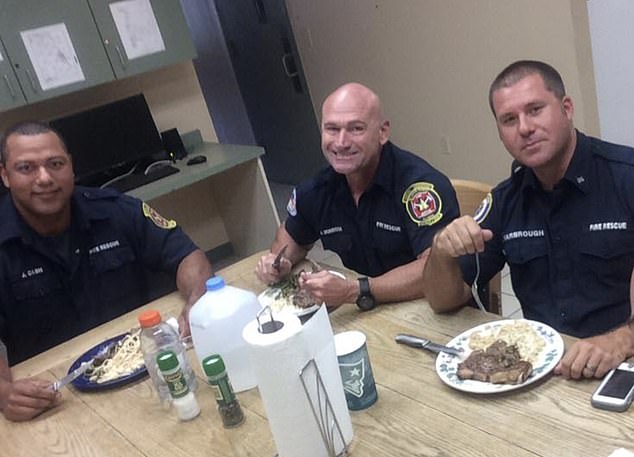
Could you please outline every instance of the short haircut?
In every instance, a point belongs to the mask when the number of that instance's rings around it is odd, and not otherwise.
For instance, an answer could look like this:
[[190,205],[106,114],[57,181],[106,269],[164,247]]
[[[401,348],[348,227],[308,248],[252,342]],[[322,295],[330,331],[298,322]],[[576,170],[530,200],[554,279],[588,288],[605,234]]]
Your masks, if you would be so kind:
[[522,60],[512,63],[500,72],[491,85],[489,92],[489,102],[490,108],[494,116],[496,115],[493,105],[493,96],[494,92],[502,88],[508,87],[516,83],[525,77],[534,74],[539,74],[543,80],[547,90],[551,92],[559,99],[563,99],[566,93],[563,81],[560,74],[551,66],[543,62],[528,60]]
[[21,121],[9,127],[5,131],[0,137],[0,162],[2,165],[6,165],[8,147],[7,146],[8,140],[11,135],[21,135],[30,136],[48,133],[54,133],[59,139],[64,151],[70,155],[66,145],[60,133],[55,129],[46,123],[41,121],[29,120]]

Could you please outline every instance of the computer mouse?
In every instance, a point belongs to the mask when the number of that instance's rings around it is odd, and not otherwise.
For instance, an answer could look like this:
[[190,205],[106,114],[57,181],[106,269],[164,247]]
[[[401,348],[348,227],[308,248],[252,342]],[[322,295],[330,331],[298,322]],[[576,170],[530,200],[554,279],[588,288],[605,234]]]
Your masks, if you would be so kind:
[[206,162],[207,160],[206,156],[202,155],[198,155],[189,159],[186,163],[188,165],[194,165]]

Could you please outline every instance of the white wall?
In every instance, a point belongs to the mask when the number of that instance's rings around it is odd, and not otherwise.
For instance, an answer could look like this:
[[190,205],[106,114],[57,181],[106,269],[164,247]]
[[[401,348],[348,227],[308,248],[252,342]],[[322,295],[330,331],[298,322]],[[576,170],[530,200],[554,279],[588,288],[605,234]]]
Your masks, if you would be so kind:
[[608,141],[634,146],[634,117],[631,110],[634,105],[634,0],[589,0],[587,4],[597,89],[598,107],[602,137]]
[[517,59],[537,59],[549,62],[561,72],[576,108],[575,119],[577,126],[591,134],[599,133],[585,0],[286,0],[294,32],[317,114],[324,97],[339,85],[348,81],[359,81],[373,88],[382,99],[387,116],[392,120],[394,142],[420,155],[452,177],[481,180],[496,183],[509,175],[511,158],[500,143],[487,100],[489,85],[499,71]]

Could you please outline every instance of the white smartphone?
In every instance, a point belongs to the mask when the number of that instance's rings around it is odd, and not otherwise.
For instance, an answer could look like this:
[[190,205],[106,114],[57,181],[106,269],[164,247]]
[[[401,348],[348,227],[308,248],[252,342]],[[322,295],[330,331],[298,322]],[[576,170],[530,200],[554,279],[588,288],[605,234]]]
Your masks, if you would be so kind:
[[634,399],[634,364],[625,362],[620,364],[617,368],[610,371],[605,377],[593,394],[591,398],[591,404],[595,407],[615,411],[626,411]]

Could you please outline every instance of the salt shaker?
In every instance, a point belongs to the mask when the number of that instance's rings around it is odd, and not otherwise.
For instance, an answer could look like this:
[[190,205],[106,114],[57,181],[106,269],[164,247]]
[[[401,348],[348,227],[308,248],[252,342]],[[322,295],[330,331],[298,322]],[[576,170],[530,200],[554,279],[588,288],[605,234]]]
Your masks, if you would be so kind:
[[157,356],[156,361],[165,381],[169,387],[169,391],[173,399],[172,403],[180,420],[185,421],[190,420],[196,417],[200,414],[200,409],[194,394],[190,390],[179,364],[179,361],[174,351],[168,350],[160,352]]

